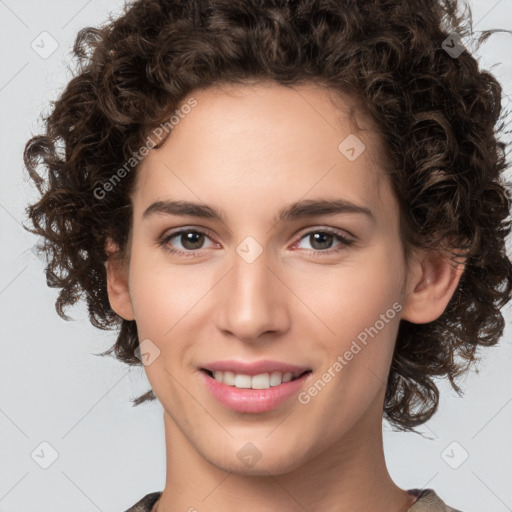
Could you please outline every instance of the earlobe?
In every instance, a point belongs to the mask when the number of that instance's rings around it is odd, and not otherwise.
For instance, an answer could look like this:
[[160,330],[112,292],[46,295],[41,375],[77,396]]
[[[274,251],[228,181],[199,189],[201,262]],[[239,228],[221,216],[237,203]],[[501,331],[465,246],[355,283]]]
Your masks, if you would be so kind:
[[129,292],[128,279],[128,272],[124,261],[120,254],[118,246],[109,238],[106,243],[105,248],[108,257],[105,264],[107,280],[107,290],[110,304],[113,311],[126,320],[134,320],[135,318]]
[[403,300],[403,308],[401,318],[418,324],[431,322],[437,319],[445,310],[459,283],[465,267],[464,263],[451,261],[448,254],[426,250],[412,263],[406,295]]

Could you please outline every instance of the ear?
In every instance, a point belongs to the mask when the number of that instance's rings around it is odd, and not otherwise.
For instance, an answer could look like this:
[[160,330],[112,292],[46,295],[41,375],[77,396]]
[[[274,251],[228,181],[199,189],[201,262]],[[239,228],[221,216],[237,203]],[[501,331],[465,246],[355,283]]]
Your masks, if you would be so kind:
[[465,263],[451,261],[448,254],[430,250],[421,250],[414,253],[410,262],[408,280],[405,288],[406,294],[403,300],[403,306],[401,318],[417,324],[426,323],[436,320],[445,310],[458,285],[465,267]]
[[109,300],[111,307],[119,316],[126,320],[134,320],[135,318],[129,292],[128,281],[128,274],[127,267],[120,253],[119,247],[108,237],[105,247],[108,257],[106,262],[107,288]]

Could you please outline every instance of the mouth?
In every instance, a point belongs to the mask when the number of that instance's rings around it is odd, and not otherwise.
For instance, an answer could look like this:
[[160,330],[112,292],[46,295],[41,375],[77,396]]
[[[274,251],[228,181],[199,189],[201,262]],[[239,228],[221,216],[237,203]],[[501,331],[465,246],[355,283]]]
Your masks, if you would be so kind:
[[[298,368],[293,372],[275,370],[263,373],[261,368],[258,373],[251,375],[228,370],[209,369],[202,367],[198,373],[202,382],[209,394],[221,405],[233,411],[252,414],[269,412],[287,404],[291,408],[293,403],[291,399],[299,393],[309,382],[313,378],[311,369]],[[295,369],[288,365],[284,370]]]
[[214,371],[204,368],[199,369],[211,378],[218,382],[231,387],[241,389],[257,389],[255,390],[267,389],[300,379],[306,375],[312,373],[311,369],[300,372],[283,372],[277,371],[269,372],[265,372],[255,375],[251,375],[229,371]]

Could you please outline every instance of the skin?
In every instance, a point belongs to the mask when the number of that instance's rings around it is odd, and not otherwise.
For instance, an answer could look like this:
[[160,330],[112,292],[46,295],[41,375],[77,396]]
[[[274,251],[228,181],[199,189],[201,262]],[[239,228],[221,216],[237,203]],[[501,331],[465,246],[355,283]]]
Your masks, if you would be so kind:
[[[383,148],[369,120],[359,116],[358,123],[366,131],[356,132],[348,117],[349,99],[336,97],[313,84],[289,88],[270,83],[210,87],[191,94],[199,104],[176,126],[161,148],[151,150],[139,167],[133,195],[133,223],[128,249],[130,258],[121,262],[112,256],[107,265],[109,299],[113,309],[126,320],[136,320],[140,340],[149,339],[161,352],[144,370],[164,412],[167,465],[166,486],[153,511],[236,512],[243,506],[253,511],[405,512],[414,500],[392,481],[385,464],[382,441],[382,413],[385,389],[400,319],[421,323],[432,321],[442,314],[459,281],[463,266],[456,268],[442,254],[416,250],[406,268],[399,228],[399,209],[387,177],[379,164]],[[348,350],[358,334],[374,324],[396,302],[403,308],[304,406],[294,397],[273,411],[255,414],[233,412],[216,401],[202,383],[198,368],[206,362],[223,359],[284,361],[312,368],[306,390]],[[375,220],[359,213],[344,213],[277,222],[272,219],[282,207],[303,199],[344,199],[371,209]],[[155,201],[173,199],[203,203],[225,210],[223,221],[179,215],[156,214],[143,217],[144,210]],[[362,140],[367,148],[354,162],[347,159],[337,147],[352,132]],[[159,246],[159,239],[183,227],[211,232],[193,246],[180,235]],[[247,236],[253,236],[263,251],[250,265],[235,250]],[[262,456],[254,466],[246,467],[236,455],[250,441]],[[316,243],[311,235],[329,227],[354,242],[348,246],[333,236]],[[170,247],[191,253],[183,256],[169,253]],[[118,248],[110,241],[107,248],[113,255]]]

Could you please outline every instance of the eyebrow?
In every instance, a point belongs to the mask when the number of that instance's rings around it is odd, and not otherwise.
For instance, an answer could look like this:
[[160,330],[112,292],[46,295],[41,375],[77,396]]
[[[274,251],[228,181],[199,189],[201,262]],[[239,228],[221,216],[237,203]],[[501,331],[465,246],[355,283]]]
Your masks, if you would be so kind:
[[[337,199],[329,200],[326,199],[322,200],[306,200],[295,202],[279,211],[277,215],[272,218],[274,222],[286,221],[324,215],[331,215],[347,213],[353,213],[362,214],[369,218],[372,222],[376,222],[376,218],[370,209],[365,206],[359,205],[347,200],[341,199]],[[153,203],[143,212],[143,219],[155,214],[170,215],[185,215],[225,222],[226,216],[224,211],[215,207],[204,204],[188,201],[159,200]]]

